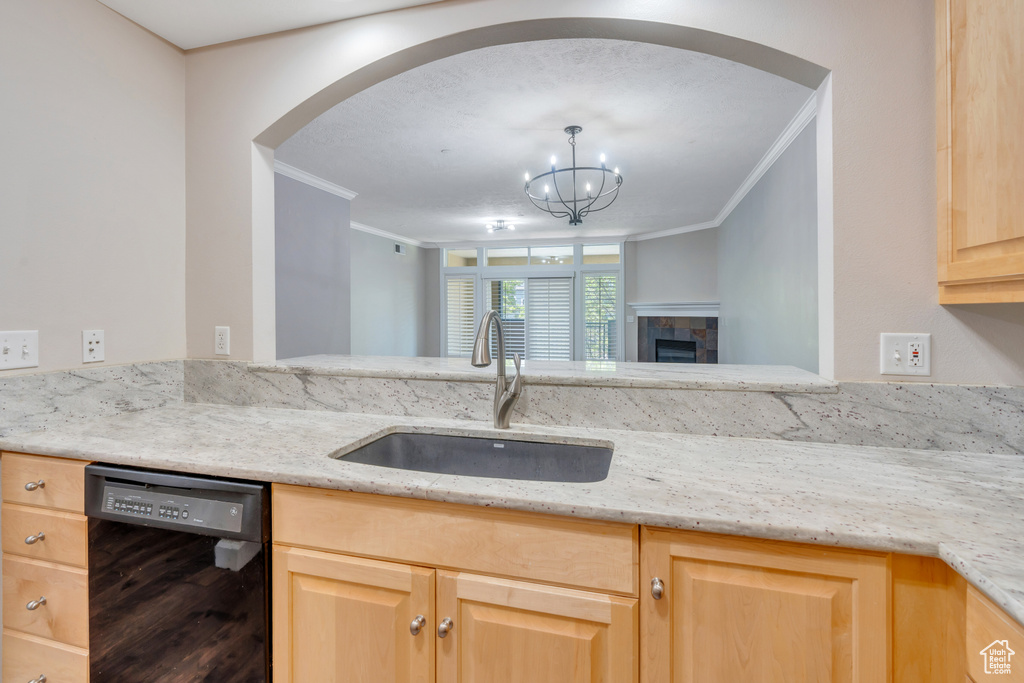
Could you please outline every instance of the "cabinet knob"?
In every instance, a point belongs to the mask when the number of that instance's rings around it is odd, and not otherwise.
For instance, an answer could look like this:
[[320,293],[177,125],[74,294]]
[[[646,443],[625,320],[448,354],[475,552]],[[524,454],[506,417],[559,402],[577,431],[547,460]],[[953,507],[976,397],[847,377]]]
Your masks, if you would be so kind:
[[25,544],[32,545],[39,541],[45,540],[45,533],[41,531],[34,535],[31,535],[25,538]]
[[451,619],[446,617],[441,622],[438,627],[438,635],[440,638],[444,638],[454,629],[454,625]]
[[41,674],[40,676],[28,682],[29,683],[46,683],[47,679],[46,675]]
[[33,600],[27,603],[26,608],[27,610],[32,611],[36,610],[39,607],[47,604],[46,596],[42,596],[37,600]]
[[652,597],[656,600],[662,599],[664,592],[664,583],[660,578],[656,577],[651,580],[651,593]]
[[426,618],[422,615],[417,615],[412,621],[410,627],[410,631],[413,636],[415,636],[419,634],[426,623]]
[[29,482],[25,484],[25,490],[30,491],[34,491],[40,488],[45,488],[45,481],[42,479],[36,482]]

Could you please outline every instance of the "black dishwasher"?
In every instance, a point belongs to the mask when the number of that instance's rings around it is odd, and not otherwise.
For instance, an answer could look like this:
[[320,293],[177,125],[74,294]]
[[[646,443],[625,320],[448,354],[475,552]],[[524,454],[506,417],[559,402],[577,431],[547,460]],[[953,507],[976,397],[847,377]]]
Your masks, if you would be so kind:
[[269,599],[269,499],[267,487],[259,483],[217,479],[103,465],[86,466],[86,513],[89,518],[90,683],[270,683]]

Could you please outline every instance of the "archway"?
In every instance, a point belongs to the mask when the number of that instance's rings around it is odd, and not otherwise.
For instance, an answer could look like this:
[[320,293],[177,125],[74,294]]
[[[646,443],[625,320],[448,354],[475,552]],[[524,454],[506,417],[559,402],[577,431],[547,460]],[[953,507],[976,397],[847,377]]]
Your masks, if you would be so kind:
[[832,150],[830,72],[824,67],[767,46],[719,33],[671,24],[629,19],[595,18],[551,18],[497,24],[448,35],[395,52],[345,76],[301,102],[253,139],[253,285],[254,361],[272,361],[276,357],[274,345],[274,250],[273,149],[321,114],[346,99],[374,85],[406,71],[443,58],[481,48],[513,43],[555,39],[594,38],[641,42],[699,52],[750,66],[817,90],[818,196],[819,372],[826,377],[833,376],[832,243]]

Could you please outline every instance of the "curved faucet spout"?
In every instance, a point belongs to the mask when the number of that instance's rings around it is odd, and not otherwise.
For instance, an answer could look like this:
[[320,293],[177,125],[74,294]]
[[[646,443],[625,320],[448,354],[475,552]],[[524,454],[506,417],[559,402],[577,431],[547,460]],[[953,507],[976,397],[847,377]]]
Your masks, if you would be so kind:
[[495,326],[497,338],[497,350],[499,361],[496,365],[497,373],[494,406],[494,427],[501,429],[509,429],[511,412],[522,391],[521,362],[519,354],[513,354],[516,373],[511,383],[507,382],[505,370],[506,362],[503,327],[497,311],[492,309],[484,314],[476,336],[471,362],[474,367],[485,367],[491,364],[489,332],[492,322]]

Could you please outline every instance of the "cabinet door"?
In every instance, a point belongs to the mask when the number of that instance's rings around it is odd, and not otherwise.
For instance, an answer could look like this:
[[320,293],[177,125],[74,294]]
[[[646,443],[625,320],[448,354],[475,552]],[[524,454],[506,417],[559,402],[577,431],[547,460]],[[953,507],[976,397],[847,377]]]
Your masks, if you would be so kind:
[[1016,0],[936,0],[937,22],[937,81],[939,265],[940,303],[976,303],[1024,300],[1024,171],[1024,39],[1024,4]]
[[[434,571],[427,569],[275,545],[273,557],[273,662],[275,683],[408,683],[429,683],[434,680]],[[422,614],[425,623],[417,635],[412,634],[411,623]]]
[[447,636],[438,639],[438,682],[443,683],[626,683],[637,680],[637,600],[456,572],[438,572],[438,620],[451,619],[452,627]]
[[[817,683],[886,682],[889,668],[889,617],[888,558],[882,555],[697,533],[641,530],[641,582],[647,585],[641,595],[641,683]],[[661,599],[655,599],[651,581],[656,578],[661,582]]]

